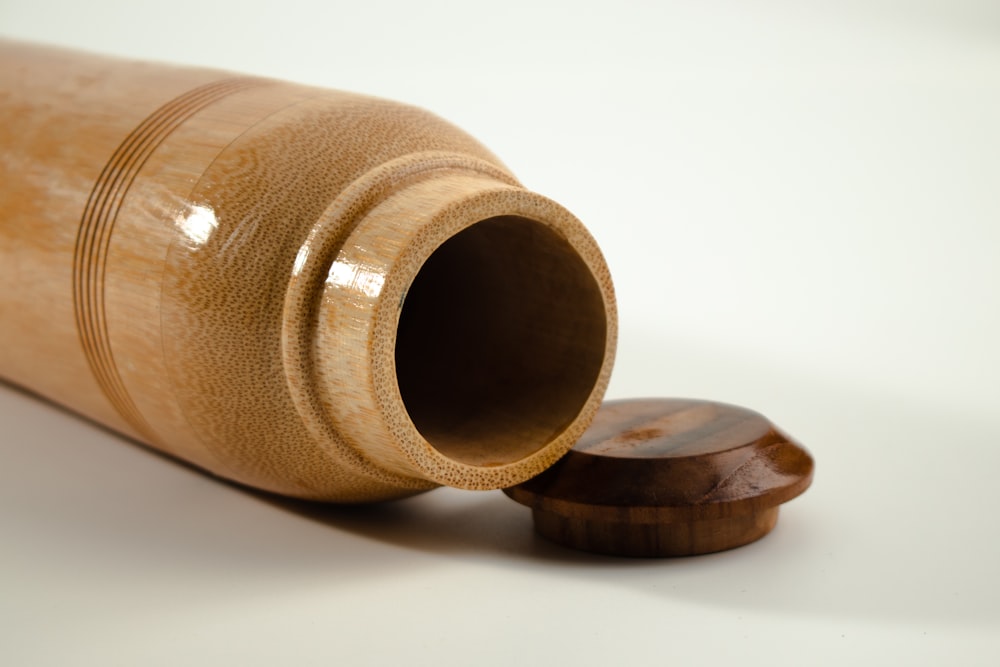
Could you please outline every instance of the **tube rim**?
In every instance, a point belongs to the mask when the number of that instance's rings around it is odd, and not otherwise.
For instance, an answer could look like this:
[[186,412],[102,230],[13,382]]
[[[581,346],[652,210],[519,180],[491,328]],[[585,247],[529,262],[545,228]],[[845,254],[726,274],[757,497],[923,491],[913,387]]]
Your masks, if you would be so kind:
[[287,386],[295,408],[312,436],[327,455],[355,473],[413,493],[433,488],[438,485],[426,479],[388,470],[350,444],[330,420],[317,387],[318,380],[314,349],[316,331],[319,324],[317,309],[323,294],[323,286],[332,265],[348,238],[370,211],[393,193],[443,170],[462,170],[484,174],[499,181],[517,185],[516,179],[504,170],[477,158],[443,151],[428,151],[406,155],[387,162],[361,176],[344,189],[316,221],[299,250],[291,274],[282,310],[281,353]]
[[[455,201],[439,211],[421,231],[424,241],[420,244],[410,244],[386,276],[369,341],[375,372],[373,376],[375,394],[388,428],[409,464],[425,476],[441,484],[467,489],[496,489],[515,485],[540,473],[569,451],[587,428],[600,405],[609,381],[617,344],[617,313],[610,273],[595,241],[579,221],[562,206],[534,192],[497,184]],[[532,453],[515,461],[487,466],[477,466],[451,458],[434,447],[418,430],[405,409],[398,385],[394,355],[401,300],[425,261],[441,244],[481,221],[502,216],[518,216],[546,226],[564,238],[587,267],[602,297],[605,315],[605,336],[603,360],[588,396],[574,418],[562,432]]]

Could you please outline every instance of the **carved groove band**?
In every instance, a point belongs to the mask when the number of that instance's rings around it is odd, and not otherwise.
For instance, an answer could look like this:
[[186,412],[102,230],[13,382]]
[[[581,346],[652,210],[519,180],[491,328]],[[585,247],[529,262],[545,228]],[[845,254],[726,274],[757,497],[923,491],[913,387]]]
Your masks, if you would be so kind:
[[168,102],[148,117],[126,137],[111,156],[94,185],[82,215],[75,245],[73,263],[73,294],[76,325],[85,356],[99,386],[112,405],[131,427],[148,440],[155,441],[155,434],[127,392],[114,360],[108,330],[104,295],[106,263],[112,234],[121,207],[129,190],[143,166],[160,144],[186,121],[211,104],[231,94],[262,83],[259,79],[237,78],[210,83],[194,89]]

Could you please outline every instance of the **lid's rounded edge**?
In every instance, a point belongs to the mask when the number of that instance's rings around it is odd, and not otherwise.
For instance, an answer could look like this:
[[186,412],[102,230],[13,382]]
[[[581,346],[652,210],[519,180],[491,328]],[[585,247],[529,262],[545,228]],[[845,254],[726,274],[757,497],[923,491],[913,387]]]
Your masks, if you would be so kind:
[[[721,442],[719,452],[705,451],[696,456],[672,456],[670,446],[657,448],[658,454],[637,458],[632,451],[620,456],[572,450],[561,461],[538,476],[519,485],[504,490],[508,496],[532,509],[537,533],[555,542],[585,551],[624,556],[653,557],[698,555],[735,548],[762,538],[772,530],[777,520],[779,506],[804,492],[812,483],[815,461],[806,449],[768,422],[765,435],[733,448],[731,441]],[[687,474],[705,476],[706,468],[711,469],[711,484],[686,490],[650,489],[648,485],[684,479]],[[718,403],[720,419],[743,408]],[[682,399],[661,399],[667,413]],[[675,436],[690,438],[690,432]]]
[[699,555],[733,549],[756,541],[767,535],[777,523],[779,506],[774,506],[759,512],[724,518],[687,522],[635,523],[579,519],[540,510],[533,511],[535,528],[540,535],[554,542],[583,551],[617,556],[638,557],[678,557]]

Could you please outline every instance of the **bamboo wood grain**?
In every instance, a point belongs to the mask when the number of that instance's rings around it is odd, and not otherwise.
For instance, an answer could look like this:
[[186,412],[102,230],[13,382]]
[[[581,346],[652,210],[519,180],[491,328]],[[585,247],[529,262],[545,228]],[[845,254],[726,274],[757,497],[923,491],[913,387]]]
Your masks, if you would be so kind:
[[617,317],[610,277],[597,245],[580,223],[561,206],[524,188],[496,157],[468,135],[425,111],[386,100],[215,71],[137,63],[4,41],[0,45],[0,375],[133,438],[232,480],[274,492],[311,499],[354,502],[401,497],[443,484],[472,488],[508,487],[545,469],[571,447],[593,417],[606,387],[614,354]]

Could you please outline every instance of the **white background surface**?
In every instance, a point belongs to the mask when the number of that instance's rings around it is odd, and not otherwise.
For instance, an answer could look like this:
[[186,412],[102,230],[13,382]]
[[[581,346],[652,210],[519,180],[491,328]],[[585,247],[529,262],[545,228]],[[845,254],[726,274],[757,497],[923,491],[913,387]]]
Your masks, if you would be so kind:
[[134,57],[221,67],[379,95],[425,106],[463,127],[494,150],[528,186],[561,202],[585,221],[607,253],[621,301],[620,352],[610,396],[672,395],[721,399],[761,411],[808,446],[818,462],[814,487],[785,508],[775,532],[753,546],[706,557],[665,561],[618,560],[565,551],[532,536],[528,511],[496,492],[439,491],[394,505],[356,509],[307,509],[258,497],[151,454],[12,388],[0,385],[0,662],[6,665],[547,664],[998,664],[1000,660],[1000,496],[995,477],[1000,465],[1000,10],[994,2],[708,3],[371,3],[73,2],[0,0],[0,34]]

